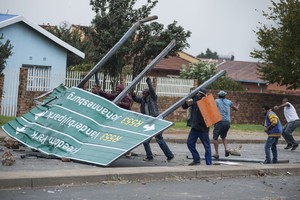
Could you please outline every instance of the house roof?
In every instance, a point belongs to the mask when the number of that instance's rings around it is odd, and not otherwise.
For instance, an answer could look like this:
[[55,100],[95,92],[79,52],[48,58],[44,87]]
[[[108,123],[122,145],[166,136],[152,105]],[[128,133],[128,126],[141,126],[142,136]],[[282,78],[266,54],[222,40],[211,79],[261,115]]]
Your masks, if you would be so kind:
[[165,70],[180,71],[183,65],[184,65],[188,68],[190,64],[193,63],[199,62],[200,60],[184,52],[180,52],[179,51],[178,56],[170,56],[167,58],[162,59],[155,67],[155,69]]
[[266,84],[267,82],[263,81],[265,80],[260,79],[257,73],[257,63],[255,62],[234,61],[227,61],[218,65],[218,70],[225,70],[227,74],[227,76],[239,82],[258,83],[262,84]]
[[178,53],[179,57],[180,57],[185,60],[189,61],[191,63],[196,63],[200,62],[200,58],[199,60],[198,58],[191,55],[185,52],[182,51]]
[[190,62],[184,59],[177,56],[170,56],[167,58],[165,58],[160,61],[155,67],[155,69],[166,70],[180,71],[183,65],[187,66],[188,67],[190,63]]
[[39,26],[40,25],[35,24],[24,17],[22,16],[16,15],[0,14],[0,29],[4,27],[6,27],[12,25],[16,23],[22,22],[26,24],[40,33],[59,45],[71,52],[79,56],[79,57],[84,58],[85,56],[85,54],[67,43],[63,41],[44,29]]

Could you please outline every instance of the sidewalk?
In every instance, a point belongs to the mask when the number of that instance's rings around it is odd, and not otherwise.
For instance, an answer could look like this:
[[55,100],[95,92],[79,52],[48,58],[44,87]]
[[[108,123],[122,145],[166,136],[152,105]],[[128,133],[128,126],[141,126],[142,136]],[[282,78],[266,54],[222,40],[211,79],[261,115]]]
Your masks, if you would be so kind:
[[[255,136],[255,138],[250,134],[231,134],[228,136],[229,142],[229,147],[239,143],[243,145],[241,156],[231,156],[226,158],[220,154],[221,161],[214,160],[212,166],[206,166],[203,160],[199,166],[187,166],[191,161],[189,151],[185,145],[187,134],[172,133],[165,131],[164,136],[175,156],[171,162],[166,162],[165,157],[156,142],[150,144],[154,155],[154,161],[151,162],[143,161],[145,153],[142,145],[132,151],[138,155],[130,158],[122,157],[113,163],[108,167],[102,167],[86,163],[82,163],[74,161],[68,162],[62,162],[61,159],[51,159],[32,157],[21,158],[21,155],[31,152],[29,148],[24,151],[11,151],[16,159],[16,163],[11,166],[0,166],[0,189],[23,188],[32,188],[49,186],[91,184],[105,184],[111,181],[125,182],[135,181],[144,182],[154,180],[160,180],[200,178],[221,177],[246,176],[281,175],[300,175],[300,147],[294,151],[284,150],[285,145],[282,140],[278,146],[279,160],[286,160],[290,163],[264,165],[259,162],[264,160],[263,142],[266,140],[263,133],[261,137]],[[202,145],[197,145],[201,158],[203,158],[204,152]],[[0,134],[0,142],[5,136],[1,129]],[[222,145],[220,145],[220,153],[224,152]],[[0,143],[0,149],[4,149],[5,147]],[[296,139],[299,141],[299,135]]]

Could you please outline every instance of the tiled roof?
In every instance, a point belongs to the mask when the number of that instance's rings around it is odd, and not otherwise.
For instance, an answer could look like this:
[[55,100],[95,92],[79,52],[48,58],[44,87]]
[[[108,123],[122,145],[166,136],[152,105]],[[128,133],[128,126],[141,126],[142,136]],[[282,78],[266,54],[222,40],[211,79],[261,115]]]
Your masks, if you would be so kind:
[[[223,62],[220,60],[208,60],[203,59],[202,61],[212,62],[216,62],[216,64],[219,64],[218,69],[219,70],[225,70],[228,77],[229,77],[239,82],[255,83],[266,84],[266,81],[260,79],[256,69],[257,67],[257,63],[255,62],[233,61],[227,61]],[[171,56],[169,57],[161,60],[155,67],[156,70],[167,70],[178,71],[178,75],[183,65],[187,66],[188,68],[191,63],[188,59],[183,59],[186,57],[175,56]]]
[[229,77],[237,81],[241,82],[258,83],[265,84],[267,83],[263,80],[259,78],[259,75],[257,75],[257,63],[255,62],[232,61],[227,61],[218,66],[218,70],[225,70],[228,77]]
[[155,69],[159,70],[169,70],[180,71],[183,65],[184,65],[188,67],[190,63],[190,62],[184,59],[177,56],[170,56],[167,58],[165,58],[160,61],[155,67]]

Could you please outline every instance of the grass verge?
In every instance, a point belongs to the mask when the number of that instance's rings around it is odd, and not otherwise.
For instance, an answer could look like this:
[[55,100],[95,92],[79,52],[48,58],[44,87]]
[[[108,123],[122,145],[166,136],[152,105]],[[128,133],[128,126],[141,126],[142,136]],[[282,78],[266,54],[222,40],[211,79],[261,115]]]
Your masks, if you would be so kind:
[[[262,125],[258,124],[231,124],[231,128],[229,128],[233,131],[250,132],[263,132],[263,128]],[[178,130],[188,130],[191,128],[186,126],[186,122],[174,122],[174,125],[169,129]],[[296,128],[296,129],[293,133],[293,135],[298,136],[300,136],[300,128]]]
[[10,121],[14,119],[15,119],[15,117],[11,117],[1,116],[0,114],[0,125],[1,127],[4,123],[5,124]]
[[[231,130],[235,131],[248,132],[262,132],[263,130],[263,129],[262,125],[254,124],[231,124]],[[191,128],[186,126],[186,122],[184,121],[180,121],[182,122],[174,122],[174,126],[170,127],[171,130],[188,130]],[[14,117],[12,117],[0,116],[0,126],[14,119],[16,118]],[[296,128],[296,129],[293,134],[293,135],[298,136],[300,136],[300,128]]]

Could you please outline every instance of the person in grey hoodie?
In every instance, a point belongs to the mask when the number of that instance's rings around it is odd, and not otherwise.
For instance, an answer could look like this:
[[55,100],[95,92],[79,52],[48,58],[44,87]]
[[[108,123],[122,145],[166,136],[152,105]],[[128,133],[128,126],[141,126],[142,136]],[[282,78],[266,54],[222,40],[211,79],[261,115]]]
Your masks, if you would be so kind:
[[[159,111],[157,101],[157,94],[156,94],[152,85],[151,79],[148,77],[146,80],[148,87],[142,91],[142,96],[138,96],[133,92],[131,92],[132,100],[140,104],[140,113],[155,117],[159,115]],[[162,132],[161,132],[155,136],[156,142],[157,142],[167,158],[167,161],[171,161],[174,157],[173,153],[172,153],[164,139],[163,140]],[[144,161],[152,161],[153,159],[153,154],[151,150],[150,143],[151,139],[149,139],[149,140],[143,143],[145,151],[146,151],[146,158],[144,158]]]

